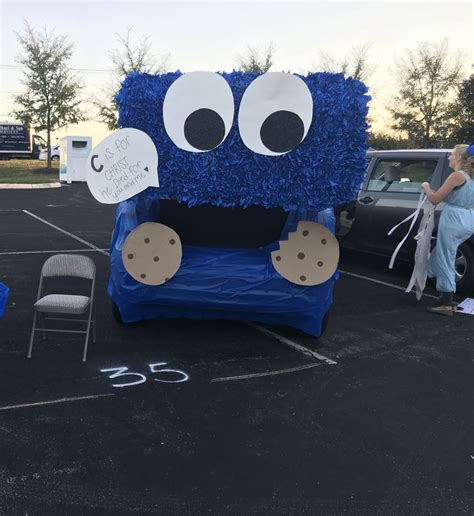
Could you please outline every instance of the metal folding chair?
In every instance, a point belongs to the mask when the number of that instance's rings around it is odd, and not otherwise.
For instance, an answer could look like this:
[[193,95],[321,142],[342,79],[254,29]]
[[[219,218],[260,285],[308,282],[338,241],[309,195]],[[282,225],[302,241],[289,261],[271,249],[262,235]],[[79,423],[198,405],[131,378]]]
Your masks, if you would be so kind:
[[[88,257],[82,255],[58,254],[47,259],[42,268],[36,303],[34,305],[34,319],[27,358],[31,358],[35,332],[42,332],[45,339],[45,332],[68,333],[75,333],[86,334],[82,362],[86,361],[91,325],[93,330],[93,342],[96,343],[96,322],[94,297],[96,270],[94,262]],[[92,281],[90,297],[80,295],[52,294],[43,296],[44,279],[54,277],[75,277],[87,279]],[[45,328],[46,321],[64,321],[87,322],[87,330],[68,330]],[[87,319],[75,319],[46,317],[45,314],[54,314],[87,315]],[[36,326],[38,314],[41,319],[41,327]]]

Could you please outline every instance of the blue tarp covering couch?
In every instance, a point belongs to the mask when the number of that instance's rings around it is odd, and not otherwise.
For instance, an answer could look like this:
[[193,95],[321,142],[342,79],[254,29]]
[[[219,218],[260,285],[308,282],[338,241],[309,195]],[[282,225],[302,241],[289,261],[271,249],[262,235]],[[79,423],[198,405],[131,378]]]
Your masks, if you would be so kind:
[[[138,196],[120,204],[117,210],[116,223],[111,249],[111,275],[108,287],[108,293],[119,309],[123,321],[128,322],[161,317],[183,317],[197,319],[215,319],[252,320],[264,323],[290,325],[316,336],[320,336],[324,318],[331,306],[334,286],[338,273],[320,286],[304,287],[290,283],[279,275],[272,265],[270,253],[277,248],[277,242],[261,249],[228,249],[191,246],[184,246],[181,267],[169,282],[158,287],[147,286],[134,280],[125,270],[121,254],[123,245],[129,233],[138,225],[145,222],[160,222],[159,202]],[[334,233],[335,220],[331,208],[320,212],[309,209],[301,209],[290,212],[281,239],[286,239],[287,232],[296,230],[297,222],[304,219],[325,225]]]

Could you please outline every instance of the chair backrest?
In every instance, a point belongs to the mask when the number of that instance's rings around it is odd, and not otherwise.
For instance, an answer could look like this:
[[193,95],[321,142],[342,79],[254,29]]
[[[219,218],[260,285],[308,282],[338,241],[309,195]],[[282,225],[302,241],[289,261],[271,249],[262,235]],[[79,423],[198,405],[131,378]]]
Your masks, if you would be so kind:
[[93,280],[95,279],[96,269],[93,260],[86,256],[70,254],[56,254],[47,259],[43,266],[41,273],[42,277],[59,277],[66,276],[83,278]]

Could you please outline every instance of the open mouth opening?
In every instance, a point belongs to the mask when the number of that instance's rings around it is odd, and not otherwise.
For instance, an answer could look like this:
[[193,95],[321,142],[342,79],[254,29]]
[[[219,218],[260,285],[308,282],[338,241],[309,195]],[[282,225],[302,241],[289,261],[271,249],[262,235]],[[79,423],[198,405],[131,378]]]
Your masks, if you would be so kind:
[[175,230],[178,234],[183,245],[219,248],[239,248],[256,249],[267,245],[279,239],[289,214],[281,208],[265,208],[254,205],[246,208],[238,207],[223,208],[207,204],[191,207],[186,204],[170,199],[161,199],[160,204],[160,218],[159,222]]

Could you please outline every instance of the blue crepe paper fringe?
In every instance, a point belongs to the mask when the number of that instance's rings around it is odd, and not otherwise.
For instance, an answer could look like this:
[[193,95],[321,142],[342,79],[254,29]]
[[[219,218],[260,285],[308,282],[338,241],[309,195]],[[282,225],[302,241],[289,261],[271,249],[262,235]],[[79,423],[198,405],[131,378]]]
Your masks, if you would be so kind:
[[239,72],[221,73],[232,89],[235,102],[235,115],[230,133],[222,144],[210,152],[194,153],[179,149],[167,135],[163,122],[163,101],[168,88],[182,73],[178,72],[156,75],[133,72],[127,76],[117,97],[119,108],[119,126],[136,128],[147,133],[155,143],[159,157],[158,169],[160,188],[150,188],[138,195],[153,198],[173,198],[193,206],[206,203],[224,207],[258,205],[265,207],[281,207],[287,211],[299,207],[321,210],[352,200],[360,189],[366,169],[367,133],[368,125],[366,119],[370,97],[364,84],[351,78],[344,78],[343,74],[312,73],[303,78],[313,97],[313,121],[305,140],[295,150],[280,156],[265,156],[254,153],[243,144],[238,130],[237,115],[242,95],[249,84],[260,74]]

